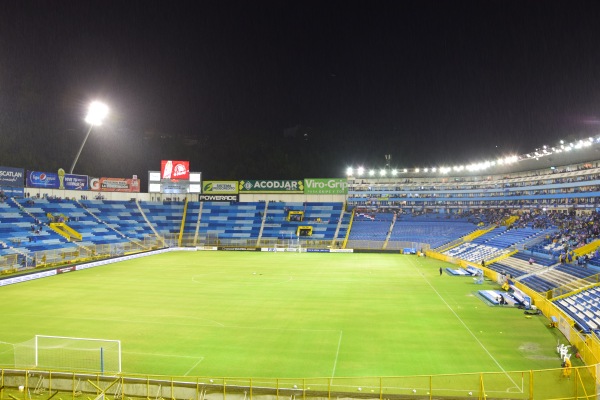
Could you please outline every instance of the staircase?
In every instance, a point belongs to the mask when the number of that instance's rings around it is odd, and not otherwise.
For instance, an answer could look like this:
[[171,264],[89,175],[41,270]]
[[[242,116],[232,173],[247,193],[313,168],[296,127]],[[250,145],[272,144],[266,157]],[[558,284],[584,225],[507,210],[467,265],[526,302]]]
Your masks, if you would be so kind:
[[83,236],[78,232],[69,226],[65,223],[50,223],[49,226],[53,231],[66,238],[67,240],[72,241],[76,240],[81,241]]

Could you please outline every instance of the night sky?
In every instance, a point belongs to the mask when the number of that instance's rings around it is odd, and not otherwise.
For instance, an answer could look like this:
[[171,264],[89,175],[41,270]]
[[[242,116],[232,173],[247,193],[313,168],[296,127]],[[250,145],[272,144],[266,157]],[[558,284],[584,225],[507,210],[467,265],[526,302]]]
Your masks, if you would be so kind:
[[119,1],[57,0],[49,1],[3,0],[0,11],[0,165],[45,171],[68,170],[87,131],[84,119],[88,103],[99,98],[112,110],[105,124],[93,130],[74,172],[94,176],[129,177],[136,174],[146,181],[148,170],[159,170],[161,158],[190,160],[192,170],[203,172],[203,179],[282,179],[343,176],[348,165],[384,166],[386,153],[392,156],[392,166],[406,168],[476,162],[500,156],[526,153],[544,144],[553,145],[563,138],[579,139],[600,133],[600,6],[598,1],[340,1]]

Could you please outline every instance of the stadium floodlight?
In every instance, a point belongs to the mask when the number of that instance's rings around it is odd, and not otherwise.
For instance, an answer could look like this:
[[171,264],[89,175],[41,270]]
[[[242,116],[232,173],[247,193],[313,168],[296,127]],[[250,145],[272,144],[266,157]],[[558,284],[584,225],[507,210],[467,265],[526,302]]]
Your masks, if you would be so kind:
[[397,169],[393,169],[391,172],[393,176],[396,176],[398,174],[398,170]]
[[374,176],[375,174],[375,170],[371,169],[370,171],[369,169],[369,176]]
[[386,176],[386,172],[388,172],[384,169],[381,169],[380,172],[380,176]]
[[346,171],[347,176],[352,176],[353,174],[353,169],[352,167],[348,167]]
[[79,157],[89,136],[91,132],[93,127],[101,125],[104,120],[108,114],[108,107],[103,103],[97,101],[93,101],[88,108],[88,112],[85,118],[85,122],[89,124],[89,128],[70,169],[69,173],[72,174]]
[[364,173],[364,167],[358,167],[357,171],[357,175],[360,176],[362,176]]

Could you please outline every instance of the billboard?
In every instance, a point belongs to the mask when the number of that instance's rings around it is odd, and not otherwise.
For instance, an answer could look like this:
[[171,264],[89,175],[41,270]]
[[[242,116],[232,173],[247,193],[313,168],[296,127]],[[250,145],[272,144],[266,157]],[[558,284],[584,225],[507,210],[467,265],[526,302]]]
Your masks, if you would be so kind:
[[224,201],[231,202],[238,202],[240,197],[236,194],[202,194],[200,195],[199,196],[199,201],[226,202]]
[[303,193],[304,189],[304,184],[302,180],[243,180],[239,182],[238,188],[240,193],[248,193],[252,192],[257,193]]
[[100,178],[89,178],[90,186],[91,191],[117,192],[133,192],[140,193],[140,180],[136,178],[112,178],[102,177]]
[[64,170],[60,169],[58,173],[50,172],[27,171],[26,183],[29,188],[65,189],[72,190],[88,190],[88,176],[84,175],[66,174],[65,175]]
[[211,194],[238,194],[238,181],[205,181],[202,188],[202,193]]
[[4,167],[0,167],[0,186],[17,187],[24,187],[24,182],[25,174],[24,169],[20,168]]
[[189,161],[162,160],[161,161],[161,179],[168,179],[189,180]]
[[347,194],[347,179],[343,178],[332,178],[328,179],[318,178],[304,178],[304,194]]

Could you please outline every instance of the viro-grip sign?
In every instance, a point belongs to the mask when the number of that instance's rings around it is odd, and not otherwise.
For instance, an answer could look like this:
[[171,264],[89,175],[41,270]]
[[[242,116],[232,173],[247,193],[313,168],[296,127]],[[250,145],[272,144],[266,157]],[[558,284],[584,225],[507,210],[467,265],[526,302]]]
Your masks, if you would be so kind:
[[304,194],[347,194],[347,180],[342,178],[304,178]]

